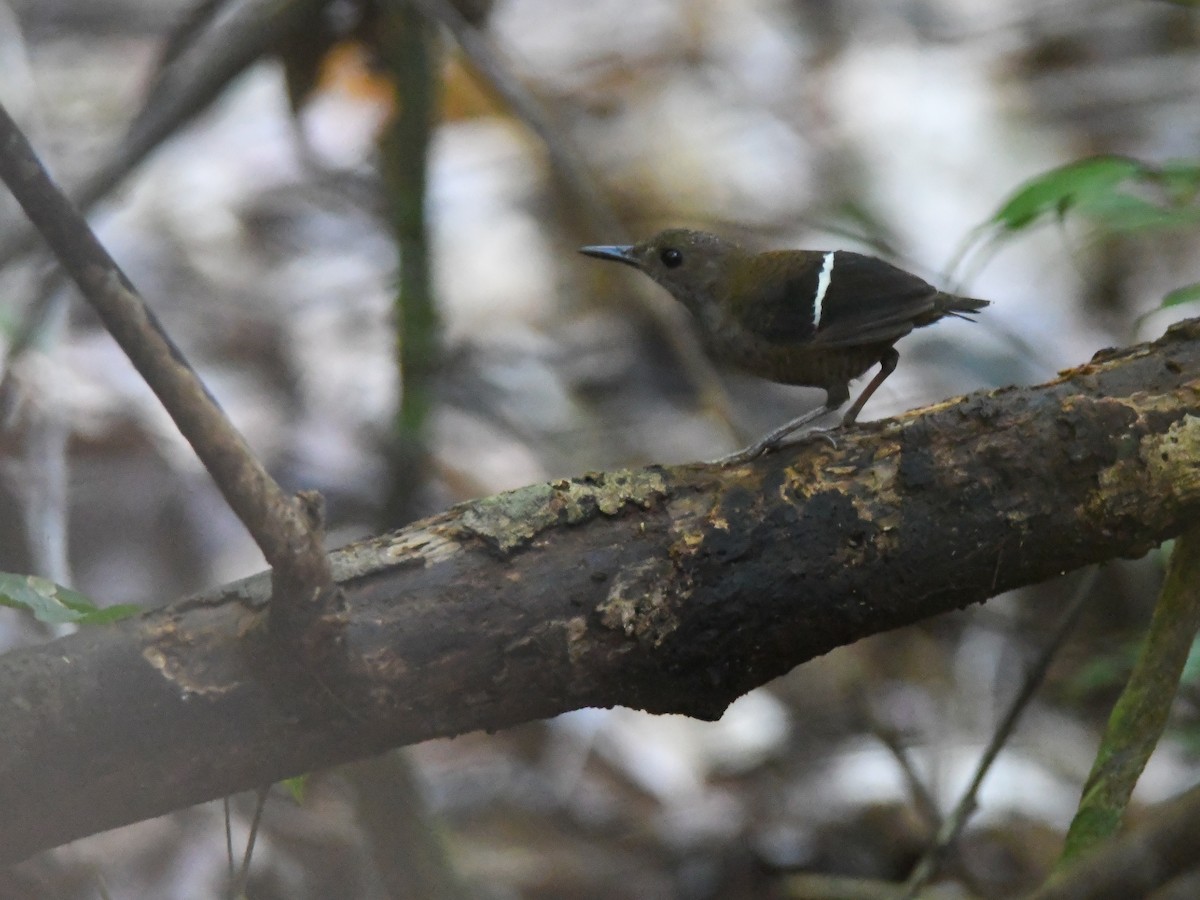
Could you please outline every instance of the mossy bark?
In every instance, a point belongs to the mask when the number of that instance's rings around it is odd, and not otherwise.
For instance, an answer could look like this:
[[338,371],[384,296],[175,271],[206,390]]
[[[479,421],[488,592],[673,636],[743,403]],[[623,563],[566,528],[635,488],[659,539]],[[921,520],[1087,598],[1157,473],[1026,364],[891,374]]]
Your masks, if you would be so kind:
[[628,706],[713,719],[745,691],[838,646],[1113,557],[1134,557],[1193,526],[1200,511],[1200,321],[1178,325],[1158,342],[1104,354],[1046,385],[977,394],[842,432],[836,449],[821,444],[790,448],[734,469],[692,465],[584,475],[467,503],[401,531],[356,544],[331,556],[347,604],[338,655],[315,664],[278,650],[263,626],[269,583],[261,576],[113,625],[0,657],[0,809],[0,858],[11,860],[79,836],[400,745],[475,729],[495,729],[585,706]]

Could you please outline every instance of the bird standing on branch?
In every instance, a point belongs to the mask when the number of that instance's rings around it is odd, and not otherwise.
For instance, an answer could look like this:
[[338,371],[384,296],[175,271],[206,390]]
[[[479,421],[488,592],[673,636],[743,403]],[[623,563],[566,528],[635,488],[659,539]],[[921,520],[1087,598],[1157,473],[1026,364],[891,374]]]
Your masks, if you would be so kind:
[[748,461],[778,446],[784,438],[845,403],[850,398],[849,383],[877,363],[881,368],[844,415],[841,426],[852,424],[868,399],[896,367],[899,356],[893,345],[915,328],[931,324],[946,316],[965,318],[990,304],[986,301],[943,293],[918,277],[878,259],[847,251],[812,251],[790,250],[752,253],[721,237],[698,231],[670,229],[636,245],[587,246],[580,249],[581,254],[634,266],[664,287],[694,315],[707,350],[717,360],[774,382],[822,388],[827,392],[825,405],[786,423],[745,449],[718,461],[727,465]]

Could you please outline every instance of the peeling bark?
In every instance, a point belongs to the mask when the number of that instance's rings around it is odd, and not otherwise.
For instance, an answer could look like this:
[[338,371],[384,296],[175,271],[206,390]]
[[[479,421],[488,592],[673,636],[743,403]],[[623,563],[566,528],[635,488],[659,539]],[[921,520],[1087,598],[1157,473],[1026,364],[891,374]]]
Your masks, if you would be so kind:
[[347,605],[335,661],[315,670],[273,645],[264,626],[270,582],[265,574],[127,621],[0,657],[0,861],[11,861],[77,837],[395,746],[480,728],[495,729],[585,706],[627,706],[715,719],[738,695],[838,646],[1115,556],[1136,557],[1191,524],[1200,511],[1200,321],[1177,325],[1161,341],[1101,355],[1044,386],[979,393],[843,432],[836,449],[820,444],[796,447],[732,469],[693,465],[584,475],[464,504],[397,533],[361,542],[331,556]]

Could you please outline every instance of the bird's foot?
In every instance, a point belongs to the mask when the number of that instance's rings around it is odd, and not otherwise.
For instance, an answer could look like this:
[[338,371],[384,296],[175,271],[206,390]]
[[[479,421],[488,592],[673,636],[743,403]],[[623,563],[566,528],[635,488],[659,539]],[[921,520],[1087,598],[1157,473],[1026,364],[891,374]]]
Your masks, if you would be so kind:
[[[711,464],[726,467],[738,465],[751,461],[778,448],[790,433],[778,434],[773,432],[748,447],[729,455],[713,460]],[[838,445],[831,433],[839,426],[828,427],[811,427],[790,444],[802,444],[820,440],[826,441],[832,449],[837,449]]]
[[[724,466],[737,465],[751,460],[781,445],[784,439],[831,412],[833,408],[825,406],[810,411],[774,429],[749,447],[728,456],[715,460],[714,464]],[[827,432],[832,429],[809,428],[802,439],[806,440],[820,438],[827,440],[836,449],[836,443]]]

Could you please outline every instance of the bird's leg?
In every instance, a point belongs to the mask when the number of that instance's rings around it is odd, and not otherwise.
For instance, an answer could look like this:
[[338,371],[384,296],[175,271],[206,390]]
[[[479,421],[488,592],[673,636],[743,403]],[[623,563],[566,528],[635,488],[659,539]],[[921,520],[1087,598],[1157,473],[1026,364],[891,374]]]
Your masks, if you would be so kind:
[[862,408],[873,393],[895,369],[898,363],[899,356],[894,347],[889,347],[880,361],[880,369],[860,394],[842,419],[842,426],[853,424]]
[[[845,394],[843,391],[841,399],[831,394],[826,404],[778,427],[753,444],[735,453],[713,461],[715,465],[728,466],[737,465],[754,459],[766,452],[775,449],[785,438],[824,415],[835,410],[844,400]],[[899,356],[894,347],[888,347],[880,360],[880,369],[856,399],[837,427],[843,427],[854,423],[860,411],[869,398],[897,367]],[[813,429],[804,436],[805,440],[824,439],[836,448],[836,441],[828,434],[829,429]]]
[[[752,460],[766,452],[774,449],[788,436],[837,408],[826,405],[810,411],[776,428],[754,443],[740,451],[713,461],[715,465],[727,466],[736,465]],[[836,443],[824,429],[814,429],[804,438],[828,440],[836,448]]]

